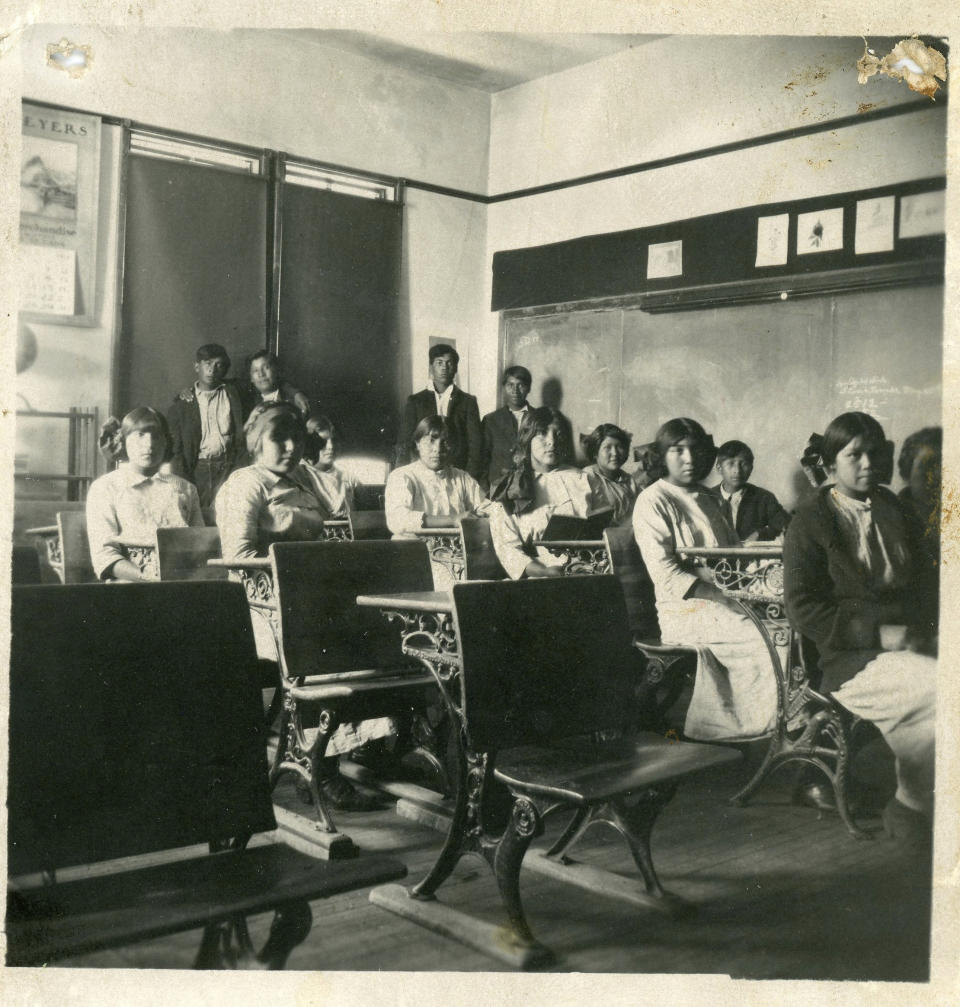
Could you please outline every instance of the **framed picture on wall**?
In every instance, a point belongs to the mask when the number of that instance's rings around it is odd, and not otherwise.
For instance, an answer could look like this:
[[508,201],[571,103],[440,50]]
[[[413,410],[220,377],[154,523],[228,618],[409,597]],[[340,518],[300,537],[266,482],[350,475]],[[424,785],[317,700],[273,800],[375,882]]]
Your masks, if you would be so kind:
[[100,155],[100,117],[23,103],[20,196],[21,317],[28,320],[59,324],[92,325],[95,321],[97,232]]

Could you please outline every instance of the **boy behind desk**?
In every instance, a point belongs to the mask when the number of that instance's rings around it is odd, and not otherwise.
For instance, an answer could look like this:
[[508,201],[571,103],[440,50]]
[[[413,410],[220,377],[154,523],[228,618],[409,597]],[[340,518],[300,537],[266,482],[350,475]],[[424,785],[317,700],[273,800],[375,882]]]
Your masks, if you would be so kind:
[[233,470],[245,463],[242,404],[236,386],[224,382],[230,367],[230,358],[222,345],[211,343],[197,348],[195,368],[197,380],[193,387],[192,401],[176,398],[167,413],[171,436],[172,467],[175,472],[197,486],[201,507],[211,507],[218,490]]
[[771,541],[781,535],[789,522],[790,516],[771,492],[749,483],[754,464],[753,451],[740,440],[730,440],[721,445],[717,453],[716,468],[721,477],[721,483],[714,489],[722,501],[724,511],[742,542]]

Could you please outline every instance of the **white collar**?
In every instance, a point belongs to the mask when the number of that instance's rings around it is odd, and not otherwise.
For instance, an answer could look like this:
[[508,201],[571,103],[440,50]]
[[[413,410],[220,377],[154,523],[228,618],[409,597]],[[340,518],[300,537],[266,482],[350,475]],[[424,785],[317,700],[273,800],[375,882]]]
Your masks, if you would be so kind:
[[209,390],[201,389],[198,381],[194,385],[194,390],[197,397],[202,396],[206,398],[212,397],[218,393],[226,391],[226,385],[222,383],[216,388]]
[[155,481],[166,483],[171,481],[171,476],[158,470],[153,476],[147,476],[137,472],[129,462],[126,462],[121,464],[117,470],[121,475],[121,477],[127,486],[132,488]]
[[438,470],[433,470],[426,466],[418,457],[412,464],[417,467],[418,473],[423,477],[435,479],[445,479],[450,477],[451,473],[451,466],[447,466]]

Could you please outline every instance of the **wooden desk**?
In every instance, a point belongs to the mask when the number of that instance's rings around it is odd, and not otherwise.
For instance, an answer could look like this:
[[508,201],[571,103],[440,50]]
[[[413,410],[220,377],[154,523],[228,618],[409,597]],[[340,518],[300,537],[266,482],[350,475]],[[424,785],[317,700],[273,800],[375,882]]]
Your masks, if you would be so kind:
[[417,538],[426,542],[429,554],[432,562],[448,569],[453,579],[457,581],[463,580],[464,572],[464,550],[460,530],[455,526],[418,529],[413,533]]
[[537,547],[543,548],[555,556],[567,555],[569,560],[563,569],[564,575],[596,575],[609,574],[611,571],[609,557],[603,540],[540,540],[532,543]]
[[160,581],[160,575],[156,552],[156,543],[124,539],[119,539],[114,542],[110,543],[120,548],[126,558],[137,567],[140,572],[146,579]]
[[230,560],[219,558],[207,559],[207,566],[229,570],[230,578],[242,584],[251,613],[257,613],[266,623],[272,636],[277,655],[279,655],[281,643],[280,638],[279,613],[270,560],[266,557],[255,557],[239,560]]
[[[159,580],[159,568],[157,563],[155,542],[147,542],[123,539],[119,539],[109,543],[117,546],[128,560],[133,563],[147,579]],[[50,525],[27,529],[26,534],[37,537],[44,545],[48,563],[58,576],[61,582],[65,582],[65,576],[62,547],[58,525]]]
[[[782,545],[770,543],[756,546],[677,548],[678,554],[711,570],[713,582],[726,593],[740,602],[748,616],[757,624],[767,645],[778,687],[776,720],[763,762],[751,780],[729,800],[742,806],[773,770],[790,761],[817,766],[833,786],[838,811],[847,829],[854,838],[865,838],[868,834],[858,827],[851,816],[846,791],[846,783],[855,737],[862,722],[851,717],[828,696],[822,695],[812,687],[801,649],[801,638],[792,628],[785,614]],[[781,658],[781,653],[786,655],[786,668]]]
[[778,617],[782,619],[784,579],[783,574],[782,546],[778,544],[765,544],[756,546],[724,547],[677,547],[679,555],[711,570],[714,581],[725,593],[749,603],[764,603],[778,608]]
[[356,603],[362,607],[380,609],[388,620],[400,622],[401,652],[424,663],[435,676],[446,701],[457,704],[451,712],[457,713],[459,709],[459,694],[457,673],[460,667],[456,633],[452,621],[452,599],[447,591],[401,593],[385,595],[359,595]]
[[48,564],[58,577],[61,583],[64,583],[65,575],[59,529],[57,524],[41,526],[26,529],[25,534],[36,538],[43,544]]
[[[447,592],[358,595],[357,605],[377,609],[389,620],[399,622],[403,654],[418,659],[432,673],[455,725],[458,784],[452,815],[435,815],[446,827],[446,841],[430,871],[409,890],[395,885],[373,890],[370,901],[423,926],[462,941],[516,967],[530,967],[549,960],[551,954],[536,941],[524,917],[518,887],[521,866],[599,893],[674,916],[690,908],[660,887],[649,850],[649,832],[683,776],[740,757],[733,751],[669,740],[651,733],[605,741],[583,734],[622,724],[623,713],[634,697],[635,674],[625,609],[614,577],[588,577],[578,584],[562,578],[517,582],[464,583]],[[494,926],[435,900],[435,893],[465,853],[480,854],[493,869],[511,926]],[[611,825],[625,837],[643,881],[575,862],[568,853],[591,824]],[[552,813],[572,813],[560,838],[546,851],[528,849],[531,839],[542,834],[542,820]],[[604,687],[597,690],[596,677],[584,673],[583,656],[604,661]],[[542,662],[543,646],[547,640],[558,643],[555,661]],[[504,653],[517,657],[516,676],[504,670]],[[611,612],[609,624],[597,622],[595,611]],[[586,599],[578,613],[571,607],[581,595]]]
[[[783,594],[784,584],[782,546],[774,543],[760,546],[720,547],[677,547],[678,555],[710,570],[713,581],[724,593],[740,602],[748,616],[756,623],[767,646],[778,685],[778,703],[777,720],[790,720],[807,701],[803,694],[807,676],[800,662],[795,635],[785,615]],[[784,669],[778,648],[786,652],[789,669]]]
[[326,541],[348,541],[353,539],[353,534],[350,521],[347,519],[333,519],[324,521],[321,536],[321,540]]

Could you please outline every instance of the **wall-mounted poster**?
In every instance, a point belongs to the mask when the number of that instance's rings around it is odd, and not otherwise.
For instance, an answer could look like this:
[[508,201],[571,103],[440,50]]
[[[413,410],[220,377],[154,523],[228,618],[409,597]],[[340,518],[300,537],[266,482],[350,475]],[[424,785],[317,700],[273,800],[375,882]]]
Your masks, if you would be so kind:
[[945,233],[945,189],[919,193],[901,197],[900,206],[900,220],[899,237],[903,239]]
[[797,255],[820,252],[843,249],[843,207],[805,213],[797,214]]
[[682,275],[682,240],[653,244],[649,245],[648,254],[647,277],[649,279],[676,276]]
[[755,262],[756,267],[783,265],[787,264],[788,254],[788,240],[789,214],[785,213],[778,215],[759,217],[757,223],[757,250]]
[[100,154],[100,118],[26,103],[23,103],[20,196],[21,313],[26,319],[89,326],[95,322],[96,259]]
[[855,253],[860,254],[892,251],[894,247],[894,218],[895,196],[891,195],[858,201],[856,210]]

